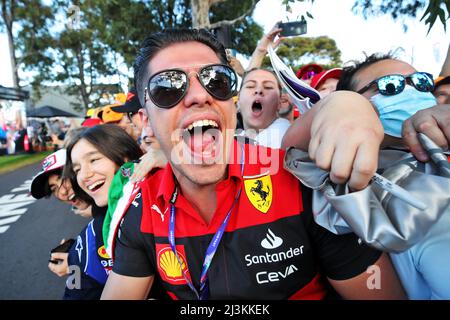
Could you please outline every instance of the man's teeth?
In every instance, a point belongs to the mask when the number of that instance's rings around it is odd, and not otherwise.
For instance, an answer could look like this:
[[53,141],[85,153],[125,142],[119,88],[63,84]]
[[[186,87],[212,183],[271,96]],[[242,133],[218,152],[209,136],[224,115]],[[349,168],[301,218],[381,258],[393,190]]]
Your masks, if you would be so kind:
[[69,196],[68,200],[71,201],[75,198],[75,194],[71,194],[73,195]]
[[103,184],[105,182],[103,181],[98,181],[96,182],[91,185],[90,185],[86,187],[90,190],[92,190],[99,185]]
[[189,131],[196,127],[211,126],[217,128],[220,126],[213,120],[197,120],[188,126],[185,130],[185,131]]

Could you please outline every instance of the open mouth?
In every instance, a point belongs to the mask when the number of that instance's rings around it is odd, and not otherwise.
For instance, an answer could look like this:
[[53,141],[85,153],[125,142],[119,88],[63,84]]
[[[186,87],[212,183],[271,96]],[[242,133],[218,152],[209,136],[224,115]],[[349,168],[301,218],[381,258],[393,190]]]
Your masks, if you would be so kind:
[[94,193],[98,190],[104,185],[105,181],[106,180],[99,180],[88,186],[87,187],[90,192]]
[[185,143],[188,147],[192,156],[197,160],[197,159],[202,161],[210,158],[214,158],[217,153],[217,146],[219,139],[221,133],[219,125],[216,121],[208,119],[202,119],[193,122],[186,127],[183,132],[183,139]]
[[260,115],[262,113],[263,109],[263,108],[262,104],[258,101],[254,101],[252,105],[252,111],[254,115]]

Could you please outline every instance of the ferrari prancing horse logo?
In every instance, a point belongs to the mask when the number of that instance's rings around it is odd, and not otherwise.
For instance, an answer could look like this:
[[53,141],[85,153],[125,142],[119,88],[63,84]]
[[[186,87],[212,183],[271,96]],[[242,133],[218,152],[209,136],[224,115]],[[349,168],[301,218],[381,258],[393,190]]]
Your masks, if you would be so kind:
[[266,214],[271,205],[272,201],[272,184],[270,175],[265,175],[265,176],[249,179],[244,180],[245,188],[246,193],[248,198],[254,207],[258,210]]

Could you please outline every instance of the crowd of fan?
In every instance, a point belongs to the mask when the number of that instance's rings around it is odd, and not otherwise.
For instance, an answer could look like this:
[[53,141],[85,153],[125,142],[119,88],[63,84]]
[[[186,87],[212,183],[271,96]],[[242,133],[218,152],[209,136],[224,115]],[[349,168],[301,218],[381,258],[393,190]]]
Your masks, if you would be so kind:
[[[321,99],[306,113],[301,115],[274,72],[260,67],[269,45],[278,46],[280,29],[275,26],[258,44],[246,69],[235,57],[226,56],[223,48],[208,33],[189,30],[159,32],[146,38],[136,59],[134,84],[130,89],[125,103],[92,110],[80,128],[66,134],[60,150],[46,158],[31,187],[31,194],[36,198],[53,196],[70,204],[76,212],[92,219],[67,252],[53,252],[49,268],[58,276],[67,276],[70,265],[78,265],[82,271],[81,288],[66,287],[65,299],[143,299],[147,298],[202,299],[341,299],[450,299],[450,231],[450,171],[447,158],[450,134],[450,50],[440,76],[436,79],[387,53],[374,54],[361,61],[354,61],[341,68],[326,69],[316,64],[306,65],[297,71],[297,77],[319,92]],[[427,209],[416,208],[378,188],[372,181],[375,171],[423,201]],[[380,286],[368,289],[369,266],[380,267]],[[274,170],[261,160],[261,152],[269,155],[270,162],[282,162]],[[431,145],[423,143],[418,133],[424,133],[431,141]],[[238,90],[236,73],[241,77],[241,86]],[[275,248],[282,251],[275,260]],[[293,256],[286,258],[290,246]],[[254,153],[256,162],[248,163]]]

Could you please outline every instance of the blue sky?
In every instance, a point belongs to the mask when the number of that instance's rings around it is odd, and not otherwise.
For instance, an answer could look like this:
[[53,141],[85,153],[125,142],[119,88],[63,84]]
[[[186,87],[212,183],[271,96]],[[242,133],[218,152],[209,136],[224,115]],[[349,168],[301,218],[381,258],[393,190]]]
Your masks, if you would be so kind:
[[[316,0],[313,5],[307,4],[300,4],[293,7],[292,13],[287,13],[281,5],[281,0],[261,0],[254,13],[255,20],[263,26],[267,33],[278,20],[293,21],[299,18],[303,12],[309,11],[315,18],[308,21],[308,36],[315,36],[326,35],[336,40],[338,48],[342,51],[342,58],[344,62],[353,59],[361,59],[363,50],[369,54],[376,52],[385,52],[399,47],[403,49],[400,57],[414,66],[418,70],[431,72],[434,76],[438,75],[445,57],[450,41],[449,32],[445,33],[442,24],[438,20],[428,36],[426,25],[418,19],[407,19],[408,29],[404,34],[401,22],[395,22],[388,16],[373,18],[365,20],[360,16],[356,16],[350,11],[355,0]],[[9,61],[7,38],[5,34],[0,34],[0,64],[2,72],[0,74],[0,85],[7,86],[12,86],[11,72]]]

